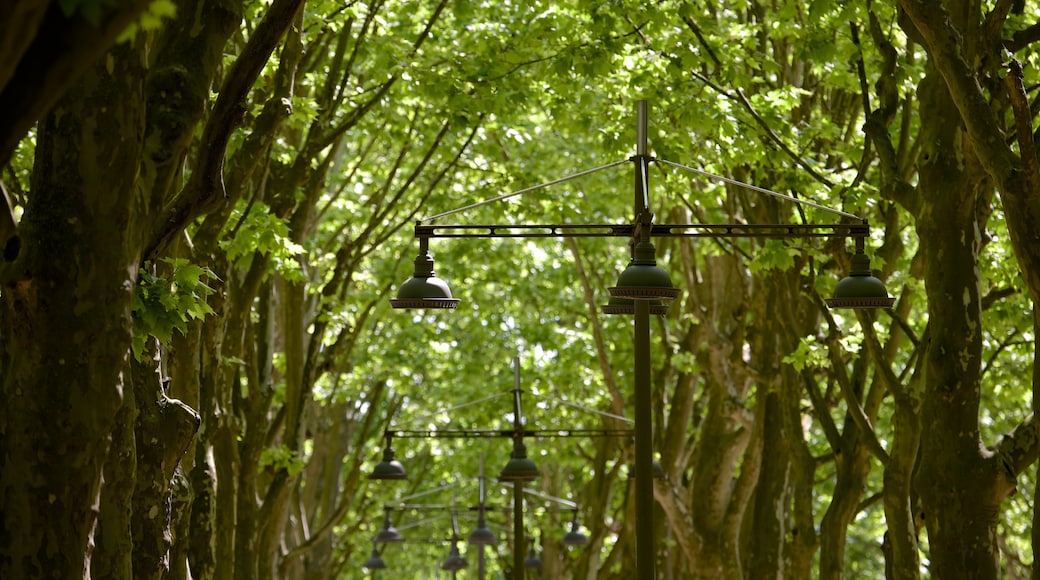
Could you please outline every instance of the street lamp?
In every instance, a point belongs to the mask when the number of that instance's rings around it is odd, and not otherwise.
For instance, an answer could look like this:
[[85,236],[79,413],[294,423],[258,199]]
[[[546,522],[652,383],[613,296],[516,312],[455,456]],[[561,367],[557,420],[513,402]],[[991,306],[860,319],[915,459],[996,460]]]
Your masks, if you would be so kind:
[[374,539],[374,543],[399,543],[404,541],[404,539],[392,524],[390,517],[390,507],[384,507],[385,512],[383,528],[378,532]]
[[385,569],[387,566],[376,547],[373,546],[371,554],[367,560],[362,565],[365,569],[374,570]]
[[458,548],[458,542],[459,540],[457,518],[453,509],[452,514],[452,529],[451,548],[448,556],[441,565],[441,569],[452,572],[453,574],[457,571],[468,567],[468,562],[461,555]]
[[[634,197],[635,219],[633,224],[580,224],[432,225],[437,219],[611,168],[626,162],[619,161],[422,219],[415,224],[414,235],[421,245],[413,277],[404,283],[391,303],[394,308],[423,309],[457,308],[458,302],[444,281],[433,276],[433,259],[429,251],[429,239],[441,238],[629,237],[632,245],[630,264],[622,273],[616,286],[609,289],[611,300],[603,309],[606,314],[634,314],[634,361],[636,509],[636,571],[638,580],[654,580],[655,562],[653,531],[653,465],[649,315],[667,312],[664,301],[674,299],[679,293],[664,270],[657,266],[652,237],[774,238],[851,237],[857,241],[850,274],[838,284],[833,298],[826,300],[829,308],[889,308],[893,303],[882,282],[872,275],[864,249],[870,226],[866,220],[852,214],[650,156],[647,147],[647,104],[641,100],[637,104],[637,152],[632,158],[635,180]],[[822,210],[859,223],[831,224],[654,224],[649,202],[648,166],[652,162],[657,163]]]
[[[409,430],[389,429],[385,431],[386,446],[383,453],[383,459],[374,467],[369,479],[406,479],[404,467],[395,461],[391,443],[393,438],[449,438],[512,437],[513,447],[510,459],[499,475],[499,481],[513,485],[514,555],[513,572],[516,578],[522,578],[524,573],[522,548],[524,544],[523,507],[524,483],[533,481],[539,474],[536,464],[529,458],[523,441],[525,437],[630,436],[634,433],[627,429],[565,429],[543,430],[526,428],[523,421],[522,394],[520,383],[520,357],[514,357],[513,420],[512,430],[452,429],[426,430]],[[468,537],[467,542],[472,545],[494,545],[498,541],[486,525],[485,514],[485,491],[484,462],[481,456],[479,483],[478,521],[476,529]]]
[[368,477],[373,480],[405,480],[407,476],[402,464],[396,460],[394,449],[392,447],[392,435],[386,434],[386,445],[383,452],[382,460],[374,467],[373,471]]
[[589,544],[589,538],[579,530],[579,525],[577,519],[578,511],[575,507],[573,511],[570,530],[566,533],[561,542],[564,546],[577,546]]

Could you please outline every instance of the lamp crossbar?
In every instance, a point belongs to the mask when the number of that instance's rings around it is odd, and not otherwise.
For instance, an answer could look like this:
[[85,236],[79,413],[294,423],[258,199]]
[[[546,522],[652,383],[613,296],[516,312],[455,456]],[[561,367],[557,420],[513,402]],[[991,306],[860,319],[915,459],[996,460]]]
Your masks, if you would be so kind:
[[[869,236],[869,225],[865,223],[855,224],[651,224],[651,237],[751,238],[792,238],[837,237],[865,238]],[[499,225],[415,225],[415,238],[535,238],[632,237],[636,232],[637,225],[632,224],[503,224]]]
[[394,438],[490,438],[494,437],[513,438],[519,435],[526,438],[585,437],[626,437],[634,435],[634,431],[630,429],[504,429],[497,430],[477,429],[461,429],[459,430],[387,430],[385,434]]

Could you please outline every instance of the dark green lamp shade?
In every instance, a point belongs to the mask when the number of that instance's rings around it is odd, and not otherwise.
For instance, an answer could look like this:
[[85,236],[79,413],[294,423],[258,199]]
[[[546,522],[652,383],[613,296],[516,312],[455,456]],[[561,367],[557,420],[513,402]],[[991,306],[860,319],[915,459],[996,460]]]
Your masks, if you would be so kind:
[[477,526],[467,538],[467,543],[471,545],[494,545],[497,543],[497,539],[494,534],[486,525],[483,515],[478,518]]
[[576,546],[589,544],[589,540],[588,537],[579,531],[577,520],[571,522],[571,528],[562,539],[561,543],[566,546]]
[[852,256],[850,274],[841,280],[836,287],[832,298],[826,299],[827,307],[832,308],[872,309],[883,308],[890,308],[896,300],[889,296],[885,287],[881,280],[872,275],[868,259],[865,254],[858,252]]
[[372,473],[367,477],[372,480],[403,480],[407,478],[403,465],[395,459],[395,455],[394,450],[388,446],[384,449],[382,460],[373,469]]
[[390,520],[389,513],[386,514],[384,521],[383,529],[378,532],[374,539],[374,543],[399,543],[404,541],[403,537],[392,524]]
[[525,482],[532,481],[539,476],[539,472],[534,462],[526,456],[526,446],[519,440],[514,440],[514,445],[512,454],[510,459],[499,475],[499,480],[506,482]]
[[543,566],[543,561],[538,555],[532,542],[532,545],[524,562],[524,566],[526,569],[541,570]]
[[468,562],[462,557],[456,544],[453,544],[449,554],[442,564],[440,569],[448,571],[456,571],[464,569],[468,567]]
[[434,261],[429,253],[425,252],[416,257],[414,264],[414,275],[400,287],[396,298],[390,301],[393,308],[398,309],[453,309],[457,307],[459,300],[453,297],[449,288],[445,281],[435,277],[433,269]]
[[377,543],[399,543],[405,541],[402,535],[393,527],[389,527],[378,532],[374,540]]
[[633,259],[619,277],[616,287],[607,289],[613,299],[644,300],[662,300],[673,299],[680,293],[679,289],[673,287],[668,273],[656,264],[654,244],[643,240],[636,245]]
[[386,564],[374,546],[371,553],[371,554],[367,560],[363,563],[363,567],[370,570],[383,569],[387,568]]

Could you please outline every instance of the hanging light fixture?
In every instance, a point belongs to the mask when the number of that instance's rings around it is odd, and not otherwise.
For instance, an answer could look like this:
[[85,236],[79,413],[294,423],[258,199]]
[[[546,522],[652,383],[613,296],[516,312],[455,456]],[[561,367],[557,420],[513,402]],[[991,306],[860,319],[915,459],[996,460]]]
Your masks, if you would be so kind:
[[851,258],[851,262],[849,275],[844,278],[837,284],[832,298],[826,299],[827,306],[832,309],[839,308],[862,309],[890,308],[896,300],[889,296],[883,282],[873,275],[868,258],[865,253],[865,240],[861,237],[856,239],[856,250]]
[[539,472],[535,463],[527,457],[526,448],[520,437],[515,437],[513,444],[513,448],[510,459],[499,475],[499,480],[505,482],[527,482],[535,480],[539,476]]
[[373,546],[371,554],[367,560],[361,565],[366,569],[370,570],[385,569],[387,566],[375,546]]
[[571,529],[565,535],[561,541],[562,544],[566,546],[576,546],[589,544],[589,540],[587,536],[579,531],[577,519],[578,514],[577,509],[573,510],[573,515],[571,523]]
[[420,239],[419,253],[414,262],[414,275],[400,286],[396,298],[390,301],[393,308],[422,309],[453,309],[457,307],[459,300],[454,298],[446,282],[434,275],[434,261],[428,249],[428,238],[424,237]]
[[674,287],[667,272],[657,265],[654,245],[647,239],[641,239],[635,246],[634,255],[630,263],[619,277],[616,286],[608,289],[612,298],[628,299],[655,300],[673,299],[679,295],[680,290]]
[[543,566],[543,561],[539,556],[535,546],[535,540],[533,537],[530,541],[529,551],[527,557],[524,561],[524,568],[536,570],[541,570]]
[[452,571],[456,571],[464,569],[468,567],[468,562],[461,555],[457,543],[458,538],[452,538],[452,546],[448,555],[441,565],[441,570]]
[[467,543],[471,545],[493,545],[497,544],[497,539],[493,532],[487,527],[483,508],[481,505],[478,509],[478,519],[476,527],[467,538]]
[[390,433],[386,433],[386,445],[383,451],[382,461],[376,464],[368,478],[372,480],[402,480],[407,479],[406,473],[401,463],[396,460],[394,450],[392,447],[392,437]]
[[383,528],[377,534],[374,539],[374,543],[399,543],[404,541],[404,539],[395,527],[393,527],[390,517],[390,508],[386,506]]

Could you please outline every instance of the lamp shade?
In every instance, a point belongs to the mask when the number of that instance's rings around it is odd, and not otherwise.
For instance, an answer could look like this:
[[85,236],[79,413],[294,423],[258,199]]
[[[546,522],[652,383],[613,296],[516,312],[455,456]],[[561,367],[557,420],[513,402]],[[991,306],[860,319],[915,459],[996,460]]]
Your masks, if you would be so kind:
[[524,566],[526,569],[541,570],[543,566],[543,562],[538,554],[533,541],[532,540],[528,554],[524,562]]
[[641,241],[635,245],[634,257],[619,277],[616,287],[607,289],[612,298],[617,298],[635,300],[662,300],[675,298],[680,293],[679,289],[673,287],[668,273],[657,265],[655,257],[655,249],[652,243],[648,241]]
[[471,545],[493,545],[497,544],[497,539],[493,532],[487,527],[483,513],[478,516],[477,526],[467,538],[467,543]]
[[376,548],[373,547],[371,554],[367,560],[363,563],[363,567],[370,570],[383,569],[387,567],[384,561]]
[[532,481],[539,476],[539,472],[534,462],[526,456],[526,448],[521,439],[514,439],[514,444],[510,459],[499,475],[499,480],[507,482],[525,482]]
[[571,523],[571,529],[564,536],[561,541],[562,544],[566,546],[572,546],[587,545],[589,541],[588,537],[584,534],[580,532],[576,518]]
[[388,443],[383,452],[382,461],[376,464],[368,478],[372,480],[405,480],[407,476],[402,464],[395,459],[395,453],[392,447]]
[[414,275],[402,284],[395,299],[391,299],[392,307],[398,309],[456,309],[459,300],[454,298],[446,282],[434,276],[434,260],[428,251],[421,251],[414,261]]
[[872,274],[868,258],[862,251],[858,251],[851,257],[851,264],[850,273],[837,284],[832,298],[825,300],[829,308],[842,308],[865,309],[890,308],[896,300],[889,296],[883,282]]
[[457,544],[453,542],[451,549],[448,555],[441,565],[441,570],[452,571],[456,571],[464,569],[468,566],[468,562],[460,554]]
[[404,541],[404,538],[392,524],[389,516],[389,512],[387,512],[384,521],[383,529],[378,532],[374,539],[374,543],[399,543]]

